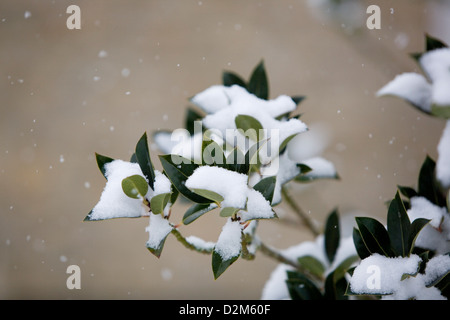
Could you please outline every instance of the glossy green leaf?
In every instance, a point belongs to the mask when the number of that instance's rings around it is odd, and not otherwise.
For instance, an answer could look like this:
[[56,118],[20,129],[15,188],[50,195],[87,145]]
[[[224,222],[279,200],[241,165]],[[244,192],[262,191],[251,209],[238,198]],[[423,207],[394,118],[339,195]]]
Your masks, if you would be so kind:
[[221,195],[215,192],[209,190],[203,189],[192,189],[192,191],[199,195],[212,201],[219,205],[224,199]]
[[307,255],[309,256],[303,256],[297,259],[298,264],[301,266],[306,270],[320,279],[325,271],[325,268],[323,264],[317,259],[315,257],[311,256]]
[[322,293],[320,291],[314,283],[304,275],[300,273],[293,271],[287,271],[287,278],[286,282],[289,294],[292,300],[319,300],[323,299]]
[[261,124],[258,120],[251,116],[247,115],[237,115],[235,118],[235,124],[237,129],[241,129],[243,132],[243,134],[251,140],[256,142],[259,141],[264,138],[264,137],[262,133],[263,128]]
[[225,168],[227,167],[225,154],[222,148],[219,144],[212,140],[207,140],[203,139],[202,146],[202,161],[203,165],[207,165],[214,166],[214,165]]
[[186,225],[190,224],[198,218],[206,213],[211,211],[218,207],[216,203],[204,204],[196,203],[190,207],[185,213],[183,217],[183,223]]
[[227,260],[223,260],[220,254],[218,253],[214,250],[212,254],[212,267],[215,280],[216,279],[224,272],[225,272],[228,267],[238,259],[239,255],[233,257]]
[[248,85],[248,91],[254,94],[259,98],[267,100],[269,96],[269,86],[267,77],[263,61],[261,61],[255,68],[252,72]]
[[337,277],[336,271],[332,271],[326,278],[325,283],[324,298],[328,300],[348,300],[349,297],[346,294],[346,290],[348,285],[347,280],[343,277]]
[[199,203],[211,203],[211,200],[197,194],[190,190],[185,186],[185,182],[198,166],[190,160],[177,155],[160,155],[159,157],[165,173],[172,183],[175,188],[184,196],[188,199],[194,202]]
[[99,168],[104,177],[106,178],[106,174],[105,165],[110,162],[115,161],[112,158],[95,153],[96,157],[96,161]]
[[276,176],[271,176],[262,179],[256,184],[254,185],[253,189],[254,189],[262,194],[265,199],[271,203],[272,203],[276,182]]
[[160,242],[158,246],[156,248],[150,247],[148,245],[146,246],[149,251],[150,252],[155,256],[158,258],[160,258],[165,242],[167,238],[167,236],[171,233],[168,233]]
[[152,197],[150,201],[150,205],[152,213],[155,214],[163,214],[165,208],[169,201],[171,197],[171,193],[163,193],[165,194],[160,194]]
[[228,71],[224,71],[222,74],[222,77],[223,85],[228,87],[233,85],[237,85],[247,89],[247,86],[245,82],[240,76],[233,72]]
[[426,51],[430,51],[442,48],[447,48],[447,46],[445,43],[438,39],[429,35],[430,34],[427,34],[425,35],[426,39]]
[[239,208],[229,207],[225,207],[221,209],[220,214],[221,217],[229,217],[235,214],[240,210],[242,210]]
[[415,242],[420,232],[430,221],[430,220],[422,218],[419,218],[414,220],[411,224],[409,237],[408,242],[409,251],[408,255],[410,255],[412,252],[414,248]]
[[125,194],[129,197],[135,199],[144,198],[148,191],[148,185],[146,180],[140,175],[132,175],[122,180],[122,189]]
[[330,265],[333,261],[336,253],[339,246],[340,240],[340,234],[339,219],[337,209],[335,209],[328,217],[326,222],[324,235],[325,237],[325,252],[330,263]]
[[398,188],[401,193],[406,197],[409,199],[410,199],[418,195],[417,193],[413,188],[405,186],[400,186],[399,184]]
[[154,168],[150,158],[150,154],[149,152],[147,135],[148,134],[144,133],[136,145],[135,152],[137,161],[144,175],[148,180],[150,187],[154,190],[154,185],[155,175]]
[[434,160],[428,156],[427,156],[423,163],[419,173],[418,188],[418,194],[426,198],[431,202],[441,207],[446,206],[446,201],[445,197],[441,192],[438,184],[435,178],[435,170],[436,164]]
[[389,236],[386,230],[382,224],[375,219],[367,217],[355,217],[362,239],[367,249],[371,254],[376,253],[390,257],[394,257],[395,255],[392,251],[390,244]]
[[194,135],[195,131],[195,124],[194,126],[195,121],[198,121],[202,119],[203,118],[202,114],[201,114],[194,109],[189,107],[188,106],[185,118],[185,128],[187,129],[191,136]]
[[400,197],[399,191],[397,192],[394,199],[391,202],[389,206],[387,218],[387,228],[391,245],[397,257],[398,256],[405,257],[409,256],[410,250],[410,243],[409,239],[411,226],[409,218],[404,205]]
[[369,257],[371,254],[364,242],[360,232],[358,229],[354,228],[353,227],[353,231],[352,235],[354,244],[359,257],[362,259]]

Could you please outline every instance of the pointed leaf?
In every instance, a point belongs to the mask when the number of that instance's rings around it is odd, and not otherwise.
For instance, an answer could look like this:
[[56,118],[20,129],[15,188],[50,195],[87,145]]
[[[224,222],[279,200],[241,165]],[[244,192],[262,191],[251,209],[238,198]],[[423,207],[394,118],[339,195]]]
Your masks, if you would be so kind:
[[247,89],[247,86],[245,82],[240,76],[235,73],[227,71],[224,71],[222,75],[222,77],[223,85],[228,87],[234,85],[238,85],[246,89]]
[[337,209],[335,209],[328,217],[325,228],[325,251],[329,262],[332,263],[340,243],[340,236],[339,219]]
[[395,198],[391,202],[389,206],[387,218],[387,225],[390,242],[396,256],[408,257],[411,250],[410,246],[409,248],[410,243],[409,239],[411,226],[409,218],[404,205],[400,197],[399,191],[397,192]]
[[148,191],[148,185],[146,180],[140,175],[132,175],[122,180],[122,189],[125,194],[129,197],[135,199],[144,198]]
[[326,278],[325,283],[325,291],[324,295],[325,299],[330,300],[348,300],[348,296],[346,295],[345,295],[347,287],[348,284],[346,279],[342,277],[338,278],[336,275],[336,271],[332,271]]
[[420,232],[430,221],[430,220],[422,218],[418,218],[413,221],[410,228],[410,232],[408,241],[409,253],[410,254],[411,254],[414,248],[415,242]]
[[260,180],[253,188],[254,189],[262,194],[266,200],[272,203],[276,182],[276,176],[270,176],[272,177],[267,177]]
[[300,273],[293,271],[287,271],[287,278],[286,282],[291,299],[296,300],[319,300],[324,299],[320,291],[315,284],[304,275]]
[[375,219],[367,217],[355,217],[362,239],[366,247],[371,254],[376,253],[390,257],[396,256],[392,251],[390,244],[389,236],[386,230],[382,224]]
[[262,133],[263,128],[260,122],[256,119],[251,116],[247,115],[239,115],[235,117],[235,124],[237,129],[239,129],[243,130],[244,135],[248,137],[251,140],[256,142],[261,140],[263,138]]
[[447,48],[447,45],[443,42],[442,41],[427,34],[426,35],[426,51],[430,51],[442,48]]
[[401,193],[406,197],[410,199],[418,195],[417,194],[417,193],[413,188],[405,186],[400,186],[399,184],[398,188]]
[[240,210],[242,209],[238,208],[230,207],[226,207],[221,209],[220,214],[221,217],[229,217],[235,214]]
[[359,230],[355,228],[353,228],[353,232],[352,234],[354,245],[359,257],[362,259],[369,257],[371,254],[371,253],[365,244],[362,238],[361,234]]
[[267,100],[269,96],[269,86],[267,77],[263,61],[261,61],[255,68],[252,73],[249,81],[248,88],[249,92],[254,94],[258,97],[262,99]]
[[187,225],[191,223],[204,214],[211,211],[219,206],[216,206],[218,205],[214,203],[208,204],[203,204],[197,203],[193,205],[185,212],[185,213],[183,217],[183,222],[186,226]]
[[212,267],[215,280],[216,279],[224,272],[225,272],[228,267],[238,259],[239,255],[233,257],[227,260],[223,260],[221,256],[215,251],[213,251],[212,256]]
[[99,168],[104,177],[106,178],[105,165],[106,164],[115,160],[111,158],[106,156],[101,155],[97,153],[95,153],[96,157],[96,161]]
[[298,263],[305,269],[309,271],[311,274],[316,275],[320,279],[325,271],[325,268],[321,262],[317,259],[315,257],[311,256],[307,255],[309,256],[303,256],[297,259]]
[[209,190],[203,189],[192,189],[192,191],[201,196],[210,200],[218,205],[225,199],[219,194],[215,192]]
[[151,161],[149,152],[147,135],[145,132],[136,145],[135,152],[137,161],[144,175],[148,180],[150,187],[154,190],[154,185],[155,175],[154,168]]
[[211,203],[212,201],[193,192],[186,187],[185,183],[188,178],[194,171],[198,166],[190,160],[177,155],[160,155],[159,157],[165,173],[172,183],[175,188],[184,196],[188,199],[194,202],[199,203]]
[[203,117],[201,114],[192,108],[189,107],[187,110],[185,120],[185,128],[187,129],[191,136],[194,135],[195,131],[195,129],[194,122],[202,119]]
[[152,213],[155,214],[164,214],[164,210],[169,201],[171,197],[171,193],[163,193],[165,194],[160,194],[152,197],[150,201],[150,205]]
[[445,196],[440,192],[438,184],[435,178],[435,170],[436,164],[434,160],[428,156],[427,156],[420,170],[419,176],[418,187],[418,194],[426,198],[431,202],[441,207],[446,206]]
[[299,105],[301,101],[302,102],[305,98],[306,100],[306,96],[291,96],[291,99],[297,104],[295,105]]

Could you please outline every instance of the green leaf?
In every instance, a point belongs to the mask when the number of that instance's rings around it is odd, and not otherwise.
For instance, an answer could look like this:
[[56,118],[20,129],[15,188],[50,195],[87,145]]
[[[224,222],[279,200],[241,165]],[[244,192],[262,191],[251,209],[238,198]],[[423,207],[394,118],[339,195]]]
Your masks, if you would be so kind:
[[140,175],[132,175],[122,180],[122,189],[125,194],[129,197],[135,199],[144,198],[148,191],[148,184],[146,180]]
[[335,209],[328,217],[326,222],[325,231],[325,251],[329,262],[332,263],[340,243],[340,236],[339,219],[337,209]]
[[446,119],[450,119],[450,106],[446,105],[447,106],[443,106],[434,104],[431,107],[431,114],[437,117]]
[[238,212],[241,208],[230,207],[226,207],[221,209],[220,214],[221,217],[229,217],[233,215]]
[[311,273],[319,278],[323,277],[322,276],[325,271],[325,267],[323,265],[319,260],[312,256],[303,256],[297,259],[297,260],[299,264],[300,265]]
[[99,168],[101,172],[105,178],[106,180],[106,176],[105,165],[110,162],[115,161],[112,158],[95,153],[96,157],[96,161]]
[[422,218],[419,218],[414,220],[411,224],[409,237],[408,242],[409,252],[408,256],[409,255],[411,254],[414,248],[415,242],[419,233],[430,221],[430,220]]
[[248,86],[248,91],[254,94],[258,97],[262,99],[267,100],[269,96],[269,88],[268,81],[263,61],[261,61],[255,68],[251,74]]
[[187,188],[185,185],[185,183],[188,178],[194,171],[198,166],[190,160],[177,155],[160,155],[159,157],[165,173],[172,183],[175,188],[184,196],[188,199],[194,202],[206,204],[207,203],[211,203],[212,201],[195,193]]
[[160,194],[152,197],[150,201],[150,203],[151,211],[155,214],[163,214],[165,208],[169,201],[171,197],[171,193],[163,193],[165,194]]
[[154,185],[155,175],[154,168],[151,161],[149,152],[147,135],[148,134],[144,133],[136,145],[135,152],[137,161],[144,175],[148,179],[150,187],[154,190]]
[[226,162],[227,161],[223,149],[219,145],[219,144],[212,140],[207,140],[203,139],[202,144],[202,161],[203,165],[217,166],[226,168],[227,167]]
[[158,246],[159,247],[153,248],[148,246],[148,245],[146,246],[149,251],[158,258],[160,258],[164,245],[168,235],[171,233],[169,232],[160,242]]
[[306,96],[291,96],[291,99],[296,103],[294,104],[299,105],[301,101],[302,102],[305,98],[306,100]]
[[187,225],[191,223],[204,214],[213,210],[218,207],[215,203],[207,204],[203,204],[197,203],[193,205],[185,212],[185,213],[183,217],[183,222],[186,226]]
[[387,257],[394,257],[395,255],[392,251],[390,244],[389,236],[386,230],[382,224],[375,219],[367,217],[355,217],[362,239],[367,249],[371,254],[378,253]]
[[440,192],[438,183],[435,178],[435,170],[436,164],[434,160],[428,156],[427,156],[423,163],[419,173],[418,190],[418,195],[427,198],[431,202],[441,207],[445,207],[446,203],[445,196]]
[[352,234],[354,245],[359,257],[362,259],[369,257],[371,254],[371,253],[366,246],[359,230],[355,228],[353,228],[353,232]]
[[425,35],[426,39],[426,51],[430,51],[442,48],[447,48],[447,46],[445,43],[438,39],[427,34]]
[[224,272],[225,272],[228,267],[238,259],[239,255],[233,257],[227,260],[223,260],[220,254],[218,253],[214,250],[212,254],[212,267],[215,280],[216,279]]
[[201,120],[203,117],[201,114],[192,108],[188,107],[186,114],[185,121],[185,128],[187,129],[191,136],[194,135],[195,131],[195,129],[194,122],[197,121]]
[[401,193],[406,197],[410,199],[418,195],[417,194],[417,193],[413,188],[405,186],[400,186],[399,184],[398,188]]
[[287,278],[286,282],[291,299],[296,300],[319,300],[324,299],[320,291],[313,282],[304,275],[300,273],[293,271],[287,271]]
[[275,188],[276,182],[276,176],[271,176],[262,179],[255,185],[254,185],[253,189],[254,189],[262,194],[266,200],[272,203]]
[[239,115],[235,117],[235,124],[237,128],[243,130],[243,135],[247,137],[251,140],[256,142],[259,141],[265,137],[261,136],[262,134],[263,136],[263,128],[260,122],[256,119],[248,115]]
[[411,224],[407,213],[404,205],[400,197],[399,191],[397,192],[394,199],[391,202],[389,206],[387,218],[387,228],[391,245],[396,255],[396,256],[407,257],[411,251],[409,239],[410,235]]
[[218,205],[220,205],[220,204],[224,199],[221,195],[215,192],[209,190],[203,189],[190,189],[197,194],[214,202]]
[[223,85],[228,87],[234,85],[238,85],[246,89],[247,89],[247,86],[245,82],[240,76],[235,73],[227,71],[224,71],[222,75],[222,77]]
[[325,281],[325,291],[324,295],[325,299],[330,300],[348,300],[348,296],[344,293],[346,293],[347,285],[348,285],[347,280],[343,277],[339,277],[339,279],[336,275],[336,271],[332,271],[327,277]]

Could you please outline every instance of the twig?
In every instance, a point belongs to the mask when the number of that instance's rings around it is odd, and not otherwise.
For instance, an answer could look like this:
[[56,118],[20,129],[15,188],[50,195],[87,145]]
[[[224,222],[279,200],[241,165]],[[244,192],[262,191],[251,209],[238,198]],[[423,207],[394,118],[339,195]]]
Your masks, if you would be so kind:
[[283,196],[289,205],[300,218],[302,221],[309,229],[313,234],[316,238],[320,233],[320,232],[314,223],[310,218],[297,204],[291,197],[288,192],[285,186],[283,186],[281,190]]

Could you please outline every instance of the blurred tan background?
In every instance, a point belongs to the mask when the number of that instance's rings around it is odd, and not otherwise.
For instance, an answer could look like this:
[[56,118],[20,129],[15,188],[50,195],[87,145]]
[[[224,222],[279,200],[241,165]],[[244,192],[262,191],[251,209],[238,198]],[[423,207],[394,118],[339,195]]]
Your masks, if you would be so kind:
[[[105,182],[94,160],[94,152],[127,160],[142,132],[182,127],[189,97],[211,85],[220,83],[222,70],[232,70],[247,78],[254,66],[263,58],[269,75],[271,96],[303,94],[308,96],[299,109],[307,125],[322,124],[331,135],[323,156],[333,161],[342,179],[338,181],[321,181],[304,190],[296,185],[291,191],[298,203],[319,222],[336,206],[342,214],[363,214],[385,219],[385,202],[395,194],[397,184],[415,186],[419,169],[426,154],[436,157],[436,146],[445,123],[421,114],[399,99],[375,97],[375,92],[398,73],[419,70],[407,53],[423,51],[425,31],[450,43],[449,1],[358,1],[338,13],[329,5],[312,8],[308,1],[278,0],[214,1],[210,0],[112,1],[22,1],[2,0],[0,7],[0,299],[259,299],[264,284],[277,263],[259,254],[254,262],[239,260],[217,280],[213,280],[209,257],[187,250],[170,236],[159,261],[145,249],[147,218],[87,223],[81,221],[99,199]],[[265,220],[260,226],[260,235],[269,245],[284,248],[312,238],[306,229]],[[210,215],[180,230],[186,235],[194,234],[214,242],[224,221],[216,215]],[[365,25],[368,16],[365,10],[370,3],[381,7],[381,30],[368,30]],[[81,290],[68,290],[66,269],[71,263],[81,266]],[[81,30],[68,30],[66,9],[71,3],[81,7]],[[286,206],[276,209],[290,219],[296,219]],[[181,219],[185,208],[178,204],[173,220]],[[156,168],[161,169],[155,150],[152,155]]]

